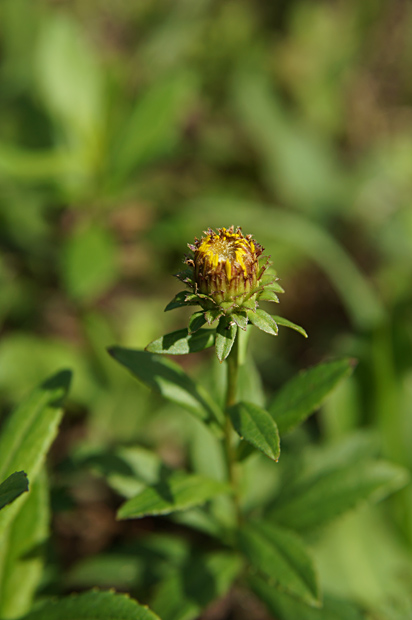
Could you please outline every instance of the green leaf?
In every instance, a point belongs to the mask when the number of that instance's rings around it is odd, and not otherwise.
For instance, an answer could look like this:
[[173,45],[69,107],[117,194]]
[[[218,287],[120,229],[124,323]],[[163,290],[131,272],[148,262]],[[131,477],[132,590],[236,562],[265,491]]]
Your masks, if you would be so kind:
[[409,479],[407,471],[402,467],[383,461],[349,462],[347,466],[333,468],[329,467],[293,484],[281,493],[271,514],[276,522],[297,530],[306,530],[317,528],[357,505],[360,501],[368,499],[377,501],[405,486]]
[[156,484],[146,488],[139,494],[122,505],[116,515],[120,519],[140,518],[149,515],[169,514],[173,512],[200,505],[219,494],[229,490],[225,483],[195,475],[188,474],[179,471],[166,476]]
[[91,591],[82,594],[72,595],[59,599],[46,601],[37,606],[36,610],[23,617],[21,620],[160,620],[157,615],[144,606],[139,605],[136,601],[132,599],[127,595],[119,594],[109,591]]
[[274,588],[259,576],[253,576],[248,579],[251,588],[255,593],[265,604],[270,612],[273,616],[282,620],[365,620],[365,615],[354,605],[346,601],[324,596],[325,598],[321,608],[315,608],[307,605],[293,596]]
[[[161,476],[164,475],[165,467],[159,456],[154,452],[138,446],[119,446],[108,450],[94,450],[75,459],[76,469],[87,468],[95,474],[102,476],[105,480],[118,494],[126,498],[133,497],[147,486],[159,482]],[[211,438],[211,434],[205,431]]]
[[193,334],[186,329],[178,330],[165,335],[155,340],[148,344],[145,350],[151,353],[177,355],[181,355],[198,352],[213,346],[215,339],[215,329],[199,329]]
[[184,565],[161,583],[153,601],[152,606],[163,620],[193,620],[199,617],[201,612],[208,604],[225,595],[242,568],[242,560],[236,555],[226,552],[215,552],[206,555],[198,554],[190,556]]
[[319,408],[323,401],[339,382],[351,374],[354,366],[353,360],[344,359],[318,365],[301,373],[289,381],[277,394],[267,409],[275,420],[281,434],[288,432],[303,421],[314,411]]
[[250,321],[253,324],[261,330],[272,335],[276,336],[278,333],[278,328],[276,323],[273,317],[263,310],[259,308],[255,311],[248,311],[247,314]]
[[43,575],[45,555],[45,544],[49,536],[50,513],[49,508],[49,493],[46,474],[43,468],[31,486],[30,491],[14,520],[7,529],[0,546],[0,618],[16,618],[26,613],[31,609],[34,596]]
[[232,313],[231,315],[231,319],[237,324],[240,329],[246,330],[248,323],[248,319],[246,313],[247,312],[240,312],[238,313]]
[[216,309],[207,310],[205,313],[205,317],[208,324],[210,325],[219,318],[222,314],[222,312],[220,308],[216,308]]
[[311,556],[301,540],[296,534],[288,530],[274,526],[266,522],[258,521],[244,525],[239,534],[240,546],[244,554],[256,571],[264,576],[268,583],[273,584],[281,590],[291,594],[308,604],[314,606],[319,606],[321,602],[317,575]]
[[272,291],[276,293],[285,293],[285,292],[281,285],[276,282],[277,281],[273,281],[265,285],[265,289]]
[[193,313],[189,320],[189,325],[188,330],[190,334],[194,333],[195,332],[201,328],[206,323],[206,319],[204,315],[204,311],[203,310]]
[[63,250],[62,261],[62,276],[67,291],[76,301],[88,303],[96,299],[108,290],[116,280],[118,274],[117,263],[117,255],[115,241],[110,232],[93,222],[90,226],[76,230],[68,240]]
[[[269,269],[267,269],[264,274],[260,279],[259,281],[259,285],[265,287],[275,285],[281,288],[280,285],[278,285],[276,281],[277,277],[275,273],[271,272],[273,270]],[[280,292],[284,292],[282,288],[282,291],[278,291]]]
[[108,350],[110,355],[129,370],[137,378],[167,399],[178,404],[189,411],[197,418],[210,426],[211,430],[219,434],[221,433],[221,426],[224,420],[223,413],[218,406],[209,396],[206,390],[200,385],[196,383],[176,364],[169,359],[157,356],[145,351],[133,350],[120,347],[113,347]]
[[276,424],[270,414],[262,408],[251,403],[245,402],[239,402],[228,410],[234,428],[241,438],[245,440],[270,458],[275,461],[279,460],[280,450],[280,445],[279,436]]
[[279,299],[277,295],[274,291],[269,288],[265,288],[259,295],[258,293],[258,300],[261,301],[267,301],[272,302],[279,303]]
[[168,303],[164,311],[166,312],[177,308],[186,306],[191,305],[197,305],[196,296],[192,295],[187,291],[182,291],[177,293],[173,300]]
[[230,317],[226,316],[222,316],[216,330],[216,339],[215,343],[217,356],[220,362],[224,361],[230,353],[237,333],[237,325],[232,323]]
[[308,336],[305,330],[300,326],[282,317],[277,316],[273,316],[273,318],[277,323],[279,325],[287,327],[296,331],[302,335],[306,338],[308,337]]
[[13,501],[23,493],[28,491],[29,486],[28,483],[27,476],[24,471],[20,471],[12,474],[4,481],[0,485],[0,509]]
[[[2,457],[0,464],[0,479],[8,477],[13,472],[23,470],[27,473],[29,480],[33,483],[49,448],[56,435],[62,415],[61,406],[70,385],[71,375],[70,371],[63,371],[53,376],[34,391],[9,417],[0,436],[0,453]],[[0,534],[16,515],[26,497],[22,496],[6,507],[0,513]]]

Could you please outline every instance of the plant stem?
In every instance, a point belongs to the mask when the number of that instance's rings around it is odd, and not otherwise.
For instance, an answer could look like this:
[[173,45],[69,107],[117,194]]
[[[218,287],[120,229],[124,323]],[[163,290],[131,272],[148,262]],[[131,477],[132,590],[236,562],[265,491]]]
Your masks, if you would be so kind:
[[241,523],[241,514],[239,502],[238,489],[236,470],[236,452],[232,440],[232,436],[233,432],[232,425],[227,409],[236,403],[237,399],[237,391],[239,360],[239,349],[238,336],[237,334],[232,349],[227,359],[227,373],[226,406],[225,439],[224,439],[228,474],[229,480],[233,490],[234,501],[238,523]]

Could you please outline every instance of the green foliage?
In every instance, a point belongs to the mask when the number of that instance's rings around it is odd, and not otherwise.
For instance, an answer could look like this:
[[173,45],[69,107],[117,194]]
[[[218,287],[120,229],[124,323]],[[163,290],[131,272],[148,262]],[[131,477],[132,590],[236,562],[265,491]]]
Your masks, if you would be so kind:
[[234,343],[237,333],[238,328],[236,324],[232,323],[230,317],[224,316],[220,319],[216,332],[216,339],[215,344],[217,356],[220,362],[224,361],[229,355]]
[[135,601],[127,596],[122,594],[116,594],[112,592],[103,592],[93,591],[77,595],[73,595],[59,600],[41,603],[36,610],[23,617],[26,620],[110,620],[114,618],[121,620],[156,620],[158,617],[146,607],[140,605]]
[[280,450],[280,444],[277,426],[271,417],[268,412],[254,404],[240,401],[240,402],[229,408],[228,412],[234,428],[241,438],[245,440],[271,459],[275,461],[279,460]]
[[[412,262],[412,124],[410,116],[411,8],[408,3],[344,2],[164,2],[42,2],[3,0],[0,5],[2,67],[0,83],[0,618],[46,617],[81,617],[87,607],[99,617],[155,617],[130,599],[101,591],[55,600],[68,591],[114,587],[155,608],[161,619],[202,615],[229,617],[253,616],[259,598],[276,620],[404,620],[412,615],[412,502],[408,476],[411,471],[412,334],[410,322]],[[265,273],[256,298],[236,313],[229,301],[230,325],[217,308],[196,312],[201,295],[177,290],[169,275],[178,271],[185,245],[204,229],[238,224],[265,247],[277,272]],[[177,473],[187,479],[208,481],[192,487],[192,499],[221,484],[232,487],[189,508],[133,522],[116,521],[117,508],[159,488]],[[65,419],[54,447],[68,376],[56,388],[43,386],[27,398],[27,391],[61,368],[72,368],[73,381]],[[115,341],[114,356],[140,380],[134,382],[104,351]],[[224,370],[238,357],[237,389],[233,389]],[[289,320],[271,314],[283,291],[280,301]],[[310,575],[316,571],[323,597]],[[165,357],[179,354],[179,365]],[[216,345],[219,361],[208,350]],[[400,488],[388,502],[379,501]],[[231,405],[224,400],[230,387]]]
[[160,358],[147,352],[130,350],[118,347],[112,347],[109,351],[114,358],[131,371],[133,375],[166,398],[180,405],[189,411],[199,419],[204,421],[218,433],[222,418],[222,414],[219,408],[209,396],[202,386],[194,382],[178,365],[167,359]]
[[42,578],[45,562],[45,545],[49,536],[50,516],[47,477],[45,471],[41,471],[36,480],[31,486],[29,495],[5,533],[3,543],[0,547],[0,618],[11,618],[18,617],[30,611],[35,592]]
[[273,518],[279,523],[297,530],[305,530],[320,527],[325,523],[357,505],[362,500],[371,497],[376,501],[407,484],[408,480],[408,475],[404,468],[389,463],[378,461],[360,461],[334,467],[330,465],[325,469],[299,481],[284,490],[276,500],[276,505],[273,511]]
[[276,323],[273,317],[263,310],[259,308],[255,311],[248,311],[248,317],[251,323],[257,327],[261,330],[269,334],[276,336],[278,333],[278,328]]
[[214,600],[224,595],[236,578],[242,567],[241,559],[236,555],[225,552],[216,552],[195,557],[190,557],[180,570],[173,573],[160,584],[153,602],[153,608],[163,620],[194,620],[205,607]]
[[[9,417],[0,437],[0,453],[2,457],[0,465],[0,477],[4,478],[17,470],[24,469],[31,483],[34,482],[50,446],[56,435],[62,415],[61,405],[67,393],[72,375],[69,371],[62,371],[45,382],[30,395]],[[0,532],[4,532],[7,526],[16,515],[25,499],[24,495],[11,504],[3,509],[0,514]]]
[[162,354],[183,355],[189,353],[194,353],[213,346],[215,341],[215,331],[208,329],[199,329],[194,333],[189,333],[188,329],[182,329],[163,336],[150,343],[145,349],[150,353]]
[[29,486],[28,483],[27,476],[24,471],[20,471],[12,474],[5,480],[0,484],[0,509],[13,501],[23,493],[28,491]]
[[270,523],[261,521],[250,523],[239,531],[240,547],[256,573],[261,574],[268,583],[306,603],[311,607],[321,607],[321,599],[315,566],[309,552],[305,547],[302,541],[291,531],[277,527]]
[[251,587],[266,605],[269,611],[277,617],[287,620],[296,620],[296,618],[304,620],[363,620],[365,617],[361,610],[354,605],[344,601],[330,597],[325,597],[323,605],[321,609],[317,609],[304,604],[295,597],[274,588],[262,579],[258,577],[252,577],[250,580]]
[[286,384],[276,395],[269,406],[269,411],[276,422],[281,433],[286,433],[303,421],[321,405],[323,401],[340,381],[352,372],[353,366],[352,361],[344,359],[319,365],[301,373]]
[[143,490],[140,494],[124,503],[118,511],[118,518],[122,519],[139,518],[149,515],[161,515],[203,504],[214,497],[228,490],[226,485],[216,481],[198,476],[187,475],[182,472],[176,472],[170,475],[162,476],[158,483]]

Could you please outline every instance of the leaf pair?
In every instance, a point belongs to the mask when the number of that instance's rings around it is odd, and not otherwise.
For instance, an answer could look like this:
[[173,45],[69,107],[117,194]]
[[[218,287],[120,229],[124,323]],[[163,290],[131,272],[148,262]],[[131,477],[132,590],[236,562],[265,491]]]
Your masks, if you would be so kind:
[[[217,357],[221,363],[230,355],[239,328],[246,331],[249,322],[264,332],[276,336],[278,332],[278,325],[286,326],[307,337],[305,330],[301,327],[279,316],[273,316],[257,306],[256,301],[249,307],[228,313],[232,305],[228,303],[226,311],[219,306],[210,308],[206,305],[204,309],[196,312],[190,317],[188,329],[179,330],[163,336],[150,343],[145,349],[152,353],[181,355],[200,351],[215,345]],[[204,298],[208,300],[207,296],[182,291],[166,306],[165,311],[184,306],[191,306],[198,303],[205,304]],[[275,291],[284,291],[275,281],[259,292],[259,299],[270,301],[278,301]],[[202,329],[206,323],[210,325],[219,319],[217,329]]]

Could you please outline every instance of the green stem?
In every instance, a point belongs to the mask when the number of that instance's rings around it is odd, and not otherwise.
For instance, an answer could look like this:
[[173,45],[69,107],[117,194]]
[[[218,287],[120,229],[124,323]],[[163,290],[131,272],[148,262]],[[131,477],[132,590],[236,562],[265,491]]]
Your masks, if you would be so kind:
[[237,403],[237,390],[239,363],[239,351],[238,336],[237,334],[232,349],[227,359],[227,371],[226,408],[225,437],[224,440],[229,482],[232,487],[235,507],[238,523],[242,522],[239,501],[236,466],[236,451],[232,441],[233,430],[232,425],[227,409]]

